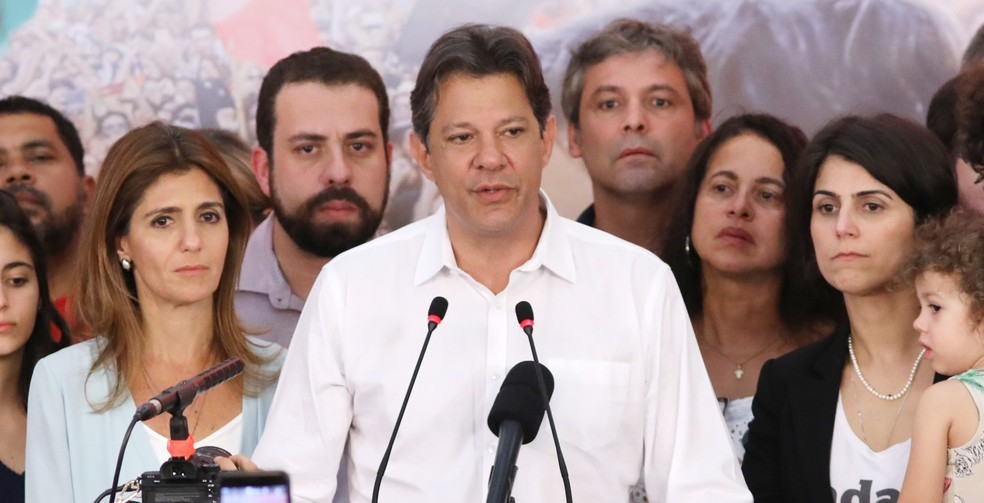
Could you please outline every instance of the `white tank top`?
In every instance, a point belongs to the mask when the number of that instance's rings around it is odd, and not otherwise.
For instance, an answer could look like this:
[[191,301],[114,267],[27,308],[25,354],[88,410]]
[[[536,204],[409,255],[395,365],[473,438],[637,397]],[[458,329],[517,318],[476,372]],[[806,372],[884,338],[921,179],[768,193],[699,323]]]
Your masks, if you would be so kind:
[[911,439],[895,444],[880,452],[875,452],[855,434],[847,420],[843,407],[843,400],[839,397],[837,407],[831,448],[830,479],[835,503],[875,503],[883,501],[897,501],[903,481],[911,447]]

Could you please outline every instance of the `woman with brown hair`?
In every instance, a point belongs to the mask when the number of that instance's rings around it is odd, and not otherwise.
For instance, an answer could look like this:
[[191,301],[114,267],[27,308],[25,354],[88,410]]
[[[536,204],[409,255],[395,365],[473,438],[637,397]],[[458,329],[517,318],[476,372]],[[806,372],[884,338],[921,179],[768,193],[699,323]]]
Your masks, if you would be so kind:
[[752,417],[751,406],[762,364],[821,337],[835,316],[829,306],[808,297],[812,293],[804,283],[796,261],[789,260],[790,236],[783,231],[790,202],[786,197],[798,159],[808,140],[798,128],[767,114],[743,114],[726,120],[697,147],[689,162],[677,205],[677,216],[669,230],[661,257],[671,266],[690,315],[698,344],[739,460],[743,459],[745,434]]
[[807,144],[795,175],[786,229],[793,242],[790,258],[802,261],[806,279],[818,292],[813,298],[836,303],[844,316],[829,336],[764,364],[760,372],[742,470],[756,502],[809,503],[852,500],[856,494],[863,500],[896,499],[909,457],[913,420],[920,395],[938,378],[930,366],[922,364],[924,350],[912,325],[921,308],[912,284],[898,281],[897,276],[914,245],[915,227],[922,222],[947,213],[957,201],[957,186],[946,149],[926,128],[889,114],[872,117],[847,116],[829,123]]
[[[182,128],[155,123],[130,131],[111,148],[104,163],[81,246],[78,315],[97,337],[39,362],[28,410],[27,496],[30,501],[90,501],[111,484],[119,443],[136,406],[170,386],[234,355],[246,363],[245,375],[200,396],[185,411],[190,433],[202,445],[216,445],[232,452],[251,452],[263,428],[279,361],[279,347],[247,337],[234,311],[233,292],[250,227],[247,203],[229,169],[212,145],[199,134]],[[121,481],[155,470],[168,458],[169,416],[161,415],[135,429],[122,464]]]

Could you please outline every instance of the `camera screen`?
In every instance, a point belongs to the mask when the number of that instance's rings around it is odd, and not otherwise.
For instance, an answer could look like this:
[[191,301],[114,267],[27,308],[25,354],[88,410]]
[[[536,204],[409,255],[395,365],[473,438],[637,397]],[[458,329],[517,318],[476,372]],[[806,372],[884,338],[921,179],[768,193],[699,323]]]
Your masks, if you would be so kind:
[[288,487],[284,485],[277,485],[275,486],[228,486],[222,487],[219,500],[223,503],[290,503]]

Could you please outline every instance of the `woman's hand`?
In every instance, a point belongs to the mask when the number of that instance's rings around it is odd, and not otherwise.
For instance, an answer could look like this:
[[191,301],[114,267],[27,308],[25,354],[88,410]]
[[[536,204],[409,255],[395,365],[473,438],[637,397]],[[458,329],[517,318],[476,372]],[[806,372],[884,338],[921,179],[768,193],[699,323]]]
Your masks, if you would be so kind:
[[222,471],[246,471],[251,472],[260,471],[256,464],[247,457],[240,454],[229,457],[224,457],[218,456],[214,458],[214,462],[219,466]]

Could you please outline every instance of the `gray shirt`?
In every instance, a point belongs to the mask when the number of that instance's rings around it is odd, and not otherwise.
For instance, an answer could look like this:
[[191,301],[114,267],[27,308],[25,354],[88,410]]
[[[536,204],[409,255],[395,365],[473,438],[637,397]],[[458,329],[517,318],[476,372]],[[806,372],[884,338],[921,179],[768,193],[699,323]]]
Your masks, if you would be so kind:
[[305,302],[292,291],[281,270],[272,246],[273,221],[275,217],[272,213],[255,229],[248,242],[235,295],[236,312],[248,330],[255,331],[260,338],[288,347],[301,311]]

